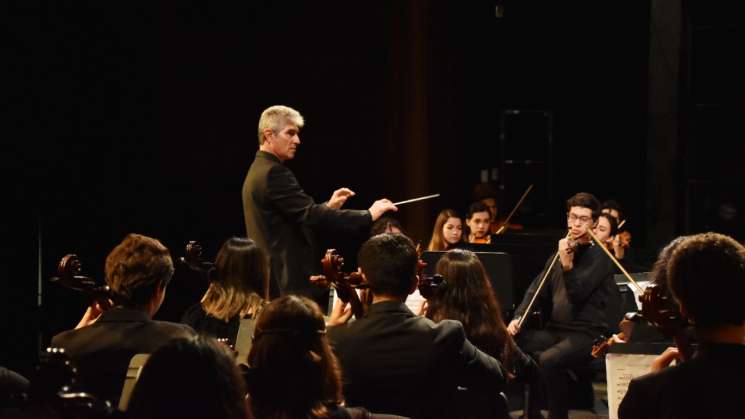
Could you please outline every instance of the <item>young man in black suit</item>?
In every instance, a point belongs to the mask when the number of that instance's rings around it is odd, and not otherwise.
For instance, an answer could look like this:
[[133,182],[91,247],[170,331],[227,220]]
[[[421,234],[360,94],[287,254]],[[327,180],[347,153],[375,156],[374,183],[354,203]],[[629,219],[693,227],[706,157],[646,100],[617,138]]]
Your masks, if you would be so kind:
[[155,239],[137,234],[130,234],[107,255],[105,270],[106,281],[113,294],[114,307],[103,311],[97,318],[89,319],[90,309],[76,329],[63,332],[53,337],[50,346],[61,348],[71,357],[78,370],[78,382],[82,390],[117,404],[120,396],[130,360],[135,354],[152,352],[170,339],[191,336],[195,333],[188,325],[152,320],[152,316],[157,312],[164,299],[167,285],[175,270],[168,249]]
[[300,144],[299,132],[304,123],[303,118],[295,109],[279,105],[263,110],[258,127],[259,149],[244,181],[242,192],[245,223],[248,237],[254,240],[270,257],[272,296],[287,293],[301,294],[315,299],[324,308],[328,302],[323,300],[324,291],[309,282],[310,275],[317,274],[321,255],[316,248],[315,229],[357,230],[367,227],[387,211],[397,211],[396,207],[387,199],[378,200],[367,210],[341,210],[342,205],[355,193],[347,188],[337,189],[326,203],[318,204],[304,192],[291,170],[283,164],[287,161],[293,159]]
[[506,382],[499,361],[478,350],[466,339],[463,327],[459,321],[445,320],[438,323],[412,313],[404,303],[408,295],[414,291],[417,285],[416,279],[417,253],[412,241],[404,235],[387,233],[372,237],[361,248],[358,258],[359,267],[373,294],[372,303],[363,317],[345,325],[348,316],[337,306],[330,320],[329,337],[342,366],[344,383],[344,394],[349,405],[366,407],[369,411],[401,415],[415,418],[458,417],[458,412],[452,411],[457,385],[466,385],[470,391],[485,393],[496,398]]
[[667,267],[667,282],[682,314],[692,323],[699,345],[693,358],[678,366],[666,367],[675,359],[680,357],[678,350],[671,348],[661,355],[652,366],[653,373],[632,380],[619,409],[619,417],[625,419],[668,418],[672,419],[693,418],[745,418],[745,398],[742,391],[745,386],[745,306],[742,301],[745,290],[745,247],[728,236],[715,233],[704,233],[685,238],[673,252]]
[[[592,241],[589,231],[596,225],[601,206],[594,196],[588,193],[578,193],[567,200],[567,226],[570,235],[558,241],[558,258],[550,271],[542,288],[538,290],[539,285],[555,256],[551,255],[544,269],[529,286],[508,327],[508,333],[517,336],[518,343],[522,349],[536,357],[545,386],[550,419],[567,419],[569,409],[568,370],[588,364],[592,360],[591,351],[594,341],[610,329],[606,309],[618,291],[612,277],[612,262],[597,244]],[[521,318],[532,314],[527,312],[530,302],[536,300],[530,311],[541,309],[546,326],[542,329],[521,329]],[[530,415],[536,416],[538,406],[532,404]]]

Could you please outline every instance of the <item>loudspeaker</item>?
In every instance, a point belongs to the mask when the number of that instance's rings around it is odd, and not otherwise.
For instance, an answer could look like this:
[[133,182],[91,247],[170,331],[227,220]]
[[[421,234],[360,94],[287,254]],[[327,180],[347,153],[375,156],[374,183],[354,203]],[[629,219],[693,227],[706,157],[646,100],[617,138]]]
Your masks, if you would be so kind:
[[500,152],[498,189],[501,206],[507,211],[516,205],[524,191],[532,184],[533,188],[514,217],[516,223],[543,226],[548,210],[553,202],[553,185],[552,181],[553,159],[553,121],[552,112],[547,110],[513,110],[502,110],[500,117],[500,127],[499,144]]

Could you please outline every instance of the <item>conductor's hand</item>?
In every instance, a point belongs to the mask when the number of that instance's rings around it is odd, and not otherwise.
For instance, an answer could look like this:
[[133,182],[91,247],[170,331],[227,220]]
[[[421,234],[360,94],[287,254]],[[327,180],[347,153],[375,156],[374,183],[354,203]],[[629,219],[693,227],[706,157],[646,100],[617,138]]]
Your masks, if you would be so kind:
[[508,333],[512,336],[515,336],[519,331],[519,319],[514,319],[508,324],[507,329]]
[[397,207],[388,199],[381,199],[374,202],[372,206],[368,209],[371,214],[373,222],[380,218],[383,214],[389,211],[397,211]]
[[349,198],[355,195],[355,192],[347,188],[343,187],[334,191],[331,198],[329,200],[326,205],[331,208],[340,209],[346,201]]

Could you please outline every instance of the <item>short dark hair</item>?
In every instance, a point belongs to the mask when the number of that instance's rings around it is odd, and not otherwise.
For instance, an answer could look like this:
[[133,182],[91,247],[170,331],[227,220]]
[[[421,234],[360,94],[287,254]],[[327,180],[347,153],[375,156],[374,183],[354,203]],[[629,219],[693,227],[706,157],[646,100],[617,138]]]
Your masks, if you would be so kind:
[[174,272],[174,266],[168,249],[157,239],[138,234],[130,234],[106,256],[105,273],[106,281],[114,294],[128,306],[144,306],[154,297],[157,288],[161,283],[164,287],[170,280]]
[[488,212],[486,213],[491,214],[488,207],[486,205],[479,201],[472,203],[469,207],[467,212],[466,219],[470,220],[475,213],[484,212]]
[[374,295],[384,295],[398,297],[408,296],[416,271],[418,256],[414,245],[410,238],[403,235],[386,233],[372,237],[362,245],[358,255],[358,263],[366,278],[370,288]]
[[619,223],[623,218],[623,213],[621,205],[615,200],[605,200],[601,205],[601,212],[606,209],[612,210],[616,210],[618,213]]
[[668,268],[668,284],[676,300],[678,300],[696,326],[708,327],[724,325],[743,325],[745,321],[745,307],[742,303],[742,295],[745,295],[745,248],[731,237],[717,233],[710,232],[693,235],[687,238],[673,251]]
[[403,233],[404,230],[400,222],[396,219],[392,217],[388,216],[384,216],[374,222],[370,230],[370,237],[380,234],[386,233],[389,227],[395,227]]
[[576,194],[569,198],[566,202],[566,208],[568,212],[572,207],[582,207],[590,209],[592,212],[592,216],[593,220],[597,220],[598,216],[600,212],[600,204],[596,197],[589,193],[581,192]]
[[609,235],[611,236],[615,236],[618,232],[618,221],[616,218],[609,214],[604,213],[600,213],[599,215],[598,213],[598,219],[602,217],[603,218],[607,219],[610,227],[610,230]]

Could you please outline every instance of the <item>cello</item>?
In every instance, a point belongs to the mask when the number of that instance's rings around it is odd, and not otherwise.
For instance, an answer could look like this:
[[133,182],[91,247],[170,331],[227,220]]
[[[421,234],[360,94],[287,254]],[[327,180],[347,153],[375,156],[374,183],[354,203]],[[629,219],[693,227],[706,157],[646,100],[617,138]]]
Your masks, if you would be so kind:
[[338,297],[342,302],[350,304],[352,312],[356,318],[360,318],[364,315],[365,309],[363,302],[357,293],[357,289],[363,290],[367,290],[368,286],[360,272],[343,273],[344,259],[335,249],[328,249],[324,257],[321,262],[324,274],[322,275],[311,277],[311,282],[322,287],[335,289]]

